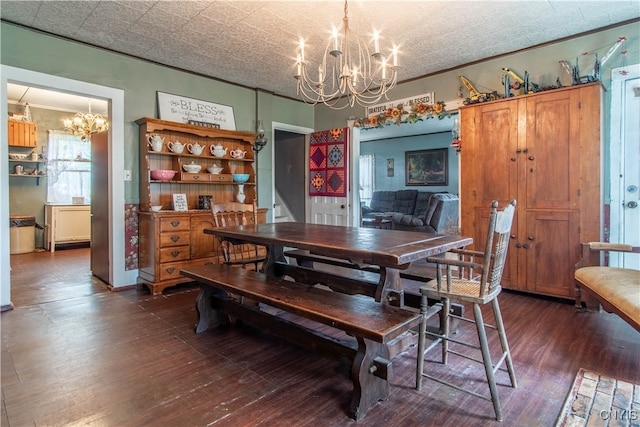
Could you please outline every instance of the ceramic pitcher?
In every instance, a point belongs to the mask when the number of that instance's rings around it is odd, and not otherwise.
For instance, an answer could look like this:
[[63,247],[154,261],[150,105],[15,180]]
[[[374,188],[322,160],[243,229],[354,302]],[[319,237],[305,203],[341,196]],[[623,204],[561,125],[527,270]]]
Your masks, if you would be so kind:
[[246,151],[244,151],[238,148],[238,149],[233,150],[229,153],[232,158],[241,159],[246,155]]
[[195,144],[190,144],[192,143],[187,144],[187,149],[189,152],[190,153],[194,155],[201,155],[204,148],[205,147],[200,145],[196,142]]
[[171,151],[177,154],[181,154],[183,151],[185,147],[186,146],[178,141],[174,141],[176,142],[169,142],[167,145],[170,151]]
[[223,157],[226,155],[228,148],[224,148],[221,144],[216,144],[218,145],[211,145],[210,148],[211,153],[216,157]]
[[152,150],[156,152],[162,151],[162,150],[164,139],[157,135],[150,135],[147,137],[148,143],[151,147]]

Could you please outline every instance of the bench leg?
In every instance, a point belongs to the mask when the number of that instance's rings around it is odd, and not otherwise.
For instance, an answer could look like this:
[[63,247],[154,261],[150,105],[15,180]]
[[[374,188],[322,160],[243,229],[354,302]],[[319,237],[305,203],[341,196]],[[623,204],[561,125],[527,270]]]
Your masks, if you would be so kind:
[[390,393],[389,379],[392,374],[392,368],[388,349],[386,345],[363,338],[357,336],[358,346],[358,350],[353,361],[351,374],[354,388],[350,410],[350,415],[353,419],[358,420],[362,418],[368,411],[370,407],[379,401],[387,399]]
[[201,333],[207,330],[212,325],[216,325],[229,323],[229,318],[224,312],[215,306],[214,297],[221,298],[228,298],[226,293],[211,286],[200,284],[200,292],[196,300],[197,322],[195,328],[195,333]]

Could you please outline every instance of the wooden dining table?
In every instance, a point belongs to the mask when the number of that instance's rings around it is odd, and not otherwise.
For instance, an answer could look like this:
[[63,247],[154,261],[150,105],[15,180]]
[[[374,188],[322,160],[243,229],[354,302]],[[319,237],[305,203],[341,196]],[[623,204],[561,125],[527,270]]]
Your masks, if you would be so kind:
[[347,260],[356,267],[375,266],[380,268],[380,278],[375,294],[375,300],[393,305],[403,305],[403,292],[400,271],[408,268],[411,263],[441,254],[452,249],[464,247],[472,243],[472,238],[458,235],[446,235],[407,231],[292,222],[281,222],[210,229],[205,229],[203,233],[215,235],[226,240],[252,243],[265,246],[267,250],[267,257],[261,269],[265,274],[281,276],[283,270],[277,267],[287,262],[284,253],[285,248],[305,249],[322,256]]
[[[409,346],[414,335],[411,330],[423,320],[416,308],[405,306],[400,271],[405,270],[414,262],[471,244],[472,238],[416,232],[291,222],[281,222],[206,229],[205,233],[233,243],[249,243],[266,246],[268,255],[258,272],[218,265],[194,267],[180,272],[200,283],[201,291],[196,302],[197,314],[196,333],[205,332],[210,326],[224,323],[229,315],[312,351],[331,357],[350,360],[352,364],[350,376],[353,386],[349,415],[356,420],[361,419],[375,403],[389,398],[392,374],[392,358]],[[348,269],[324,268],[288,263],[286,255],[291,249],[308,251],[312,255],[344,263]],[[321,328],[309,327],[308,320],[322,324]],[[373,269],[375,280],[363,279]],[[279,315],[281,310],[294,317]],[[275,311],[265,309],[264,305],[273,307]]]

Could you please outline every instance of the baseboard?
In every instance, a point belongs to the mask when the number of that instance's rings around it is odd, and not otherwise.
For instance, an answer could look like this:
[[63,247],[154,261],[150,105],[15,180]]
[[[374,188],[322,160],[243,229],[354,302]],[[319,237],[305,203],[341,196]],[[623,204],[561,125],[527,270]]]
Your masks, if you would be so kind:
[[0,312],[10,311],[14,309],[14,307],[12,303],[9,304],[0,306]]

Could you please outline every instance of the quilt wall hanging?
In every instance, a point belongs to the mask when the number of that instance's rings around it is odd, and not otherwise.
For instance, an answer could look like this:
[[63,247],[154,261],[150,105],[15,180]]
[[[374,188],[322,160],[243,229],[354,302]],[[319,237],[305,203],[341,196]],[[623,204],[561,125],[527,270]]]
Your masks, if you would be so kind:
[[309,196],[321,196],[346,197],[347,175],[347,160],[349,132],[347,127],[311,133],[310,141],[309,166],[309,175],[310,179],[309,192]]

